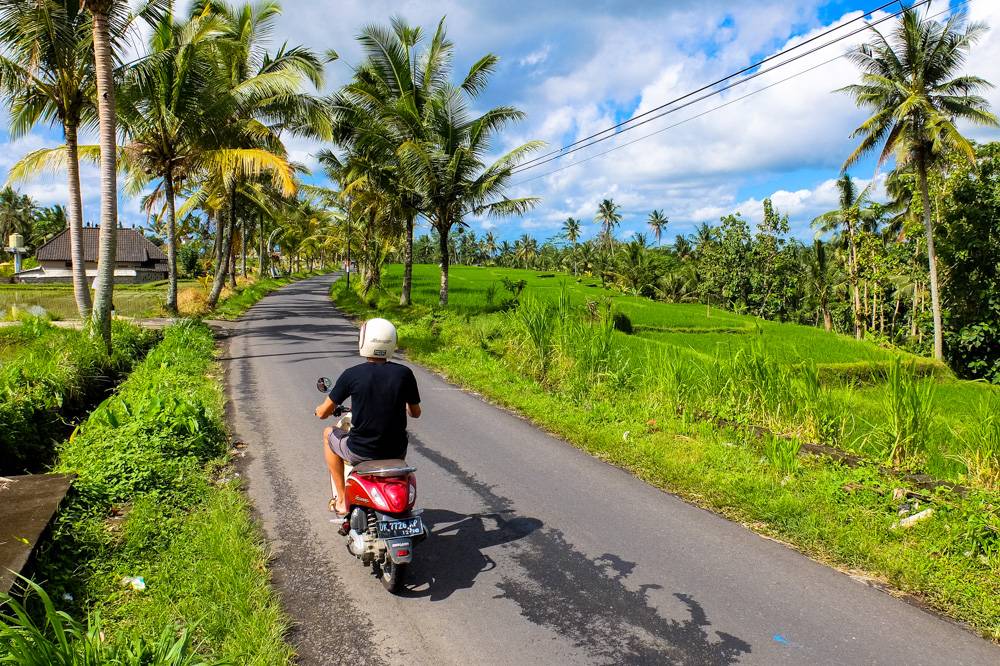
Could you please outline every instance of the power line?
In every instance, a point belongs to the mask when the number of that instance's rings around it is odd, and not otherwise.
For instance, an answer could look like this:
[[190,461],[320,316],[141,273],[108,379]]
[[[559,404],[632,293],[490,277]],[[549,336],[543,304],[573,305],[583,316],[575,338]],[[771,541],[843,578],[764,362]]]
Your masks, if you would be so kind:
[[857,17],[837,26],[831,28],[790,48],[762,59],[724,77],[636,116],[576,141],[572,143],[528,161],[525,165],[545,158],[601,135],[619,128],[649,114],[662,109],[686,98],[704,91],[716,85],[753,69],[763,64],[802,47],[812,42],[822,38],[852,23],[883,9],[900,1],[901,0],[891,0],[884,4],[863,13]]
[[[769,57],[723,78],[681,96],[632,118],[554,151],[524,163],[513,169],[512,174],[522,173],[574,153],[588,147],[615,137],[667,115],[688,107],[700,101],[719,94],[808,56],[816,52],[898,16],[905,12],[907,7],[892,14],[865,25],[837,38],[824,43],[770,67],[758,70],[749,76],[690,100],[681,105],[666,110],[638,123],[635,121],[690,97],[773,59],[789,53],[794,49],[843,27],[850,22],[838,26],[812,38],[792,48]],[[929,4],[932,0],[917,0],[910,9]],[[625,125],[631,125],[620,132],[606,136],[600,136]],[[895,4],[899,0],[895,0],[865,14],[860,18],[891,4]]]
[[562,171],[629,146],[689,122],[713,112],[736,103],[781,84],[845,57],[841,54],[801,71],[746,94],[705,110],[682,120],[609,149],[586,157],[565,166],[557,168],[542,174],[511,184],[515,187]]
[[[624,148],[669,130],[746,99],[781,84],[813,71],[847,56],[847,54],[840,54],[796,73],[726,102],[710,108],[672,124],[601,152],[591,155],[567,165],[527,179],[512,184],[512,188],[546,177]],[[947,8],[930,16],[925,16],[925,19],[935,18],[950,11],[954,11],[967,4],[972,0],[962,0],[953,7]]]

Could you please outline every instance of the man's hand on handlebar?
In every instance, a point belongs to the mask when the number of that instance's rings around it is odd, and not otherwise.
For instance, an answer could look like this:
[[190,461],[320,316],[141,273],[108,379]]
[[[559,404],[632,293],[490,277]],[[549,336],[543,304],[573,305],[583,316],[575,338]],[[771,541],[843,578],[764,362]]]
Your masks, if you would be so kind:
[[328,397],[321,404],[315,408],[314,413],[319,419],[325,419],[334,414],[337,409],[337,405]]

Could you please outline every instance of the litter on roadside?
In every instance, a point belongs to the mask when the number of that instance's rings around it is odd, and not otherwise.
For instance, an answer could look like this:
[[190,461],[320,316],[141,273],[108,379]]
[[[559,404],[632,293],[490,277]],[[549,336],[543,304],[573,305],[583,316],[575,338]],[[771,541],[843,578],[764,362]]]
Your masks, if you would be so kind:
[[126,587],[130,587],[134,590],[139,591],[144,591],[146,588],[146,584],[143,577],[126,577],[122,579],[122,585]]
[[932,516],[934,512],[934,508],[929,508],[902,519],[893,524],[892,528],[908,528]]

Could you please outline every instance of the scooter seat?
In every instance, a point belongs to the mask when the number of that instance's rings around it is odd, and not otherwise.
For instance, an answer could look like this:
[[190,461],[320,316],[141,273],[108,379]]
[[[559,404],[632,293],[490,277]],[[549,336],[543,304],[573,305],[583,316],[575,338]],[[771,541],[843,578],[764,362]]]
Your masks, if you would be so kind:
[[405,460],[399,459],[386,459],[384,460],[373,460],[361,462],[354,466],[352,471],[354,474],[381,477],[388,477],[403,476],[409,473],[416,471],[416,468],[407,464]]

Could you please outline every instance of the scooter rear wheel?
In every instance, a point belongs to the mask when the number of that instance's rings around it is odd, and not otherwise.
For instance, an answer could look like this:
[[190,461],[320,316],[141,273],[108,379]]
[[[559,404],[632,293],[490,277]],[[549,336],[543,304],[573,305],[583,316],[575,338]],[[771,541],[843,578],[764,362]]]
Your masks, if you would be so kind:
[[406,576],[407,564],[397,564],[387,557],[385,563],[380,566],[379,576],[381,581],[386,590],[393,594],[398,594],[403,588],[403,584]]

